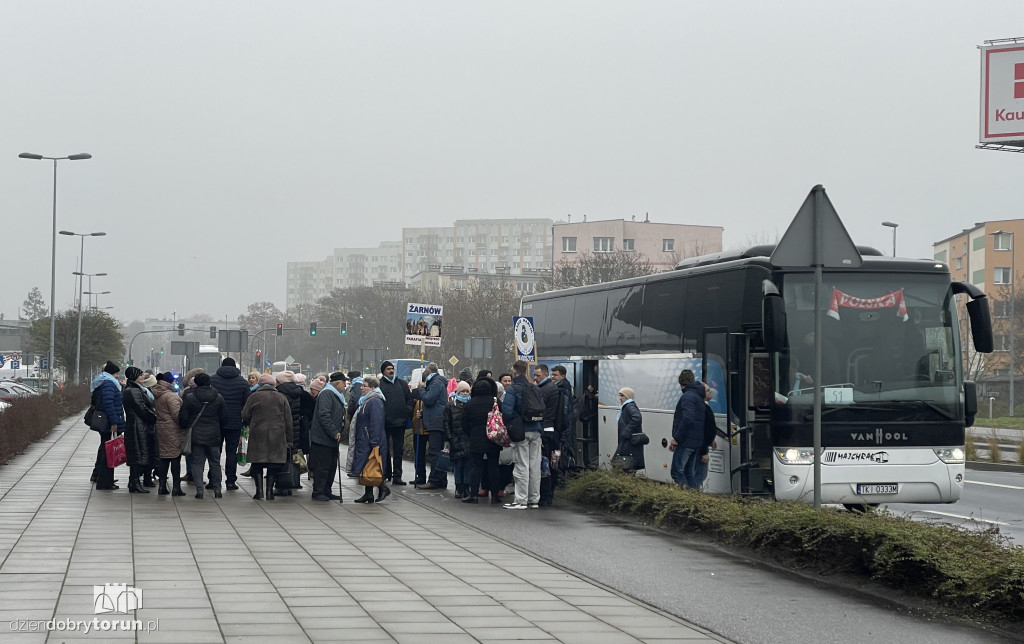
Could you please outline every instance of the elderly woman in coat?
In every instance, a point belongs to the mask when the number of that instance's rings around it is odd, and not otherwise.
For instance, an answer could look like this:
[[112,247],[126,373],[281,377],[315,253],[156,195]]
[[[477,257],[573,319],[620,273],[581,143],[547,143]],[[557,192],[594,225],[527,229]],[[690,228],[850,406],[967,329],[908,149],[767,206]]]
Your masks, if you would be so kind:
[[155,457],[151,450],[151,438],[157,418],[152,394],[140,384],[147,375],[135,366],[125,369],[126,385],[122,395],[125,414],[125,429],[124,433],[127,462],[130,469],[128,489],[131,493],[149,493],[139,480],[146,468],[151,468]]
[[[180,486],[181,480],[181,449],[185,431],[177,424],[182,400],[174,390],[174,375],[169,372],[158,374],[156,383],[151,390],[155,398],[156,421],[155,428],[157,448],[157,454],[160,460],[158,468],[159,488],[159,495],[185,496]],[[167,477],[169,467],[174,483],[169,491],[167,485]]]
[[[352,468],[348,474],[353,477],[358,477],[363,470],[374,447],[378,447],[382,464],[387,461],[387,436],[384,426],[384,397],[379,388],[379,381],[374,376],[365,376],[361,385],[361,396],[358,400],[358,408],[352,422],[355,436],[351,437],[351,449],[355,449]],[[355,500],[356,503],[374,503],[373,486],[365,486],[365,491],[363,496]],[[390,490],[381,479],[376,500],[381,501],[390,494]]]
[[621,408],[618,417],[618,447],[613,458],[613,464],[620,463],[626,471],[635,471],[645,469],[644,450],[643,445],[633,445],[633,435],[642,433],[642,415],[634,400],[634,390],[626,387],[619,390],[619,397]]
[[274,375],[264,374],[258,378],[258,387],[248,398],[242,410],[243,421],[249,428],[249,439],[247,457],[251,465],[251,471],[255,486],[254,500],[264,499],[264,470],[266,470],[266,500],[274,500],[274,476],[287,461],[294,434],[293,419],[288,399],[276,389]]

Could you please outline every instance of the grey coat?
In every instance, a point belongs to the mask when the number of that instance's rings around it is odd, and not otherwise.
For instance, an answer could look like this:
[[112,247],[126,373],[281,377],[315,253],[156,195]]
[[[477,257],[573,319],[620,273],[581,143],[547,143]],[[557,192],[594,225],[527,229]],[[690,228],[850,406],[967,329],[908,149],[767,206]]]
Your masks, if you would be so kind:
[[[341,434],[347,419],[346,408],[337,394],[327,390],[332,387],[329,383],[316,397],[312,423],[310,431],[310,441],[314,444],[336,448],[339,443],[333,436]],[[337,392],[344,396],[346,392]]]
[[292,446],[293,424],[291,409],[288,399],[271,385],[261,385],[248,398],[242,410],[242,420],[249,428],[249,438],[247,460],[252,463],[269,463],[284,464],[288,458],[288,450]]

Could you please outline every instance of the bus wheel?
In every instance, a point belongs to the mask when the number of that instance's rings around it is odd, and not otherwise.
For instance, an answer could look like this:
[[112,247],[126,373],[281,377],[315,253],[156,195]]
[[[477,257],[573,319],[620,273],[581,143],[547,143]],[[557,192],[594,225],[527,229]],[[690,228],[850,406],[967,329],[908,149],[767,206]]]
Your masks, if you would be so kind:
[[855,514],[865,514],[874,511],[878,506],[878,504],[843,504],[844,508],[848,511]]

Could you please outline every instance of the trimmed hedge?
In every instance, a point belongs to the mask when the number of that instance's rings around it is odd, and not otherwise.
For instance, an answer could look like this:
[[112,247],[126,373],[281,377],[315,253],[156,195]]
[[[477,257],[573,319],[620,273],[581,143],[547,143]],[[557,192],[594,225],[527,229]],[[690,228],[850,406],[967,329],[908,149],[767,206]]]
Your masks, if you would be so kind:
[[925,523],[885,513],[856,514],[831,508],[816,510],[808,504],[748,498],[714,496],[608,471],[585,471],[568,482],[567,496],[582,505],[640,518],[666,528],[705,533],[725,543],[748,547],[778,559],[795,568],[812,568],[824,573],[849,572],[916,595],[932,598],[945,606],[977,617],[980,612],[989,618],[1018,621],[1024,619],[1024,548],[1011,545],[996,529],[978,532],[941,524]]
[[0,413],[0,464],[5,463],[20,453],[29,445],[45,436],[62,420],[73,414],[80,413],[89,406],[90,398],[89,386],[68,386],[54,391],[53,395],[46,393],[35,396],[17,399],[10,407]]

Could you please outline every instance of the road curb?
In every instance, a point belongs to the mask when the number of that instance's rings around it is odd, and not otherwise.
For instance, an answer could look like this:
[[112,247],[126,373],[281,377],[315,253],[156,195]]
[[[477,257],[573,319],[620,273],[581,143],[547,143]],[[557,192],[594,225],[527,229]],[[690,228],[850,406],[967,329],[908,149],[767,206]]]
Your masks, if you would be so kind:
[[969,470],[988,471],[998,471],[1018,473],[1024,473],[1024,466],[1001,463],[993,463],[972,461],[968,461],[965,468]]

